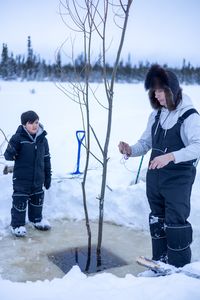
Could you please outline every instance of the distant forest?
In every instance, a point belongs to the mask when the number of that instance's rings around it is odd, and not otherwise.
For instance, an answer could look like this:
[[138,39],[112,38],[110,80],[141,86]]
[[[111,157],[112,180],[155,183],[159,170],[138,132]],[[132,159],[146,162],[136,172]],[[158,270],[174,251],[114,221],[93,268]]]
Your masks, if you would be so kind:
[[[27,54],[14,56],[14,54],[9,52],[7,44],[3,44],[2,49],[0,67],[0,79],[3,80],[48,81],[65,81],[84,80],[85,72],[84,55],[80,54],[75,58],[73,63],[62,64],[60,51],[58,52],[54,63],[48,63],[38,55],[34,53],[31,43],[31,38],[29,35],[27,43]],[[148,62],[140,62],[136,65],[132,65],[129,54],[127,61],[121,60],[119,64],[116,81],[121,82],[126,82],[130,83],[135,82],[139,82],[144,81],[145,75],[151,64]],[[162,67],[166,67],[174,71],[178,77],[181,83],[188,84],[200,84],[200,67],[194,67],[183,59],[182,68],[172,68],[166,64]],[[103,69],[102,70],[101,59],[100,59],[92,65],[90,65],[90,81],[95,82],[101,82]],[[112,65],[107,64],[107,76],[111,75],[113,69]]]

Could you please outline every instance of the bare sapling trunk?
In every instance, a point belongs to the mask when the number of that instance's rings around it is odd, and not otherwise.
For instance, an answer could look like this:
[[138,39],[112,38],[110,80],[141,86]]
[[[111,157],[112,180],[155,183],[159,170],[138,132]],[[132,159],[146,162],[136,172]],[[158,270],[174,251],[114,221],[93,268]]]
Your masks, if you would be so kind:
[[[87,204],[87,200],[86,185],[87,177],[90,155],[90,120],[89,99],[89,95],[88,91],[89,87],[90,65],[90,58],[92,31],[92,23],[90,19],[90,12],[89,14],[90,7],[88,2],[82,15],[79,15],[79,9],[83,7],[79,5],[78,1],[71,1],[68,0],[64,1],[60,1],[60,9],[64,9],[67,11],[67,15],[71,18],[72,22],[75,26],[77,31],[81,31],[83,35],[84,63],[84,67],[78,75],[74,62],[74,71],[76,82],[70,82],[71,88],[70,92],[60,85],[59,88],[65,93],[67,97],[79,104],[82,117],[83,126],[85,133],[85,150],[86,154],[84,171],[83,178],[81,183],[83,200],[83,204],[85,217],[85,221],[88,237],[88,257],[86,267],[87,270],[89,268],[91,252],[91,231],[89,218]],[[60,14],[65,24],[68,26],[63,17],[61,10],[60,11]],[[84,73],[84,82],[81,82],[81,77]],[[73,59],[73,52],[72,54],[72,61]]]
[[[105,48],[105,34],[103,40],[103,50],[104,48],[103,54],[104,60],[103,58],[104,66],[104,82],[105,90],[108,102],[108,111],[107,126],[105,142],[103,150],[103,168],[102,175],[101,190],[99,200],[99,218],[98,237],[97,250],[97,254],[100,256],[101,250],[103,231],[104,208],[104,204],[106,185],[107,173],[108,155],[108,150],[111,132],[112,119],[113,105],[114,85],[116,78],[117,69],[119,64],[120,57],[123,45],[128,21],[129,13],[132,1],[133,0],[128,0],[126,4],[122,4],[122,1],[119,1],[122,9],[124,13],[124,21],[123,25],[119,44],[112,74],[111,79],[109,85],[106,73],[106,63],[105,57],[106,53]],[[106,24],[107,12],[105,15],[105,25],[104,32],[105,32]]]
[[[91,233],[87,205],[87,195],[86,184],[88,177],[88,169],[91,155],[100,163],[102,170],[102,175],[100,184],[99,207],[99,216],[97,250],[97,264],[101,263],[101,251],[103,228],[105,194],[107,175],[108,157],[108,153],[111,131],[113,107],[114,84],[116,79],[116,75],[125,36],[130,8],[132,0],[118,0],[114,1],[106,0],[62,0],[60,3],[66,14],[61,14],[65,24],[73,31],[82,36],[83,43],[84,63],[81,71],[77,72],[75,63],[74,66],[75,82],[70,83],[72,87],[70,91],[60,86],[59,87],[66,95],[68,98],[75,99],[80,107],[83,125],[85,132],[85,144],[86,156],[84,174],[82,182],[82,187],[83,201],[89,244],[91,247]],[[111,75],[107,73],[107,53],[110,47],[106,41],[108,19],[110,22],[110,15],[113,15],[113,20],[118,17],[123,20],[122,26],[118,26],[120,33],[119,41],[114,62],[113,70]],[[101,68],[103,72],[104,94],[107,104],[103,105],[101,100],[99,100],[90,83],[92,75],[92,69],[94,65],[91,60],[97,50],[97,44],[100,45],[101,53],[100,57],[101,61]],[[104,108],[106,124],[103,142],[101,142],[91,121],[91,108],[94,103],[94,101]],[[93,152],[91,148],[91,133],[97,143],[100,155]],[[67,25],[70,16],[71,22],[71,26]],[[84,79],[80,79],[82,74]]]

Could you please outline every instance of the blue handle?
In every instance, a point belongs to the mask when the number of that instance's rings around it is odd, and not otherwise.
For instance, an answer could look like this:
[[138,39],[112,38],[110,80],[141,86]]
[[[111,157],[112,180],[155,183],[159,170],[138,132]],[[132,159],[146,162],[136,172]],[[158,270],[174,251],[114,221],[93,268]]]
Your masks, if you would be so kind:
[[82,171],[81,173],[79,169],[80,165],[80,158],[81,148],[82,142],[85,137],[85,131],[83,130],[78,130],[76,131],[76,135],[78,142],[78,146],[77,161],[77,167],[75,172],[71,173],[71,174],[75,175],[73,174],[82,174]]
[[[83,130],[77,130],[76,133],[76,135],[78,142],[82,143],[82,142],[85,137],[85,131]],[[82,134],[81,138],[80,136],[79,138],[79,134]]]

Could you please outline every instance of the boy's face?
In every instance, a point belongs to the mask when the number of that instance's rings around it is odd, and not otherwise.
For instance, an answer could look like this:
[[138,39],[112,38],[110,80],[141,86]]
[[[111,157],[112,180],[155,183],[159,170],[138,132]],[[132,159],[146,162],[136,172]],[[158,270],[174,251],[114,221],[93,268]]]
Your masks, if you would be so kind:
[[34,123],[27,122],[25,126],[27,130],[30,134],[36,134],[38,130],[39,126],[39,121],[38,119],[33,122]]

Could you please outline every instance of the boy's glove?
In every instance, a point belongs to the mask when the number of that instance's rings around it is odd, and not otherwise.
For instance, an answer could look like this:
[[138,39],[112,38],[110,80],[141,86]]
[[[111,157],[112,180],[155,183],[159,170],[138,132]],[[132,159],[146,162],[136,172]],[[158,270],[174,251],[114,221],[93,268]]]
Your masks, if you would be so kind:
[[45,177],[44,187],[48,190],[50,188],[51,184],[51,177],[47,177],[46,179]]

